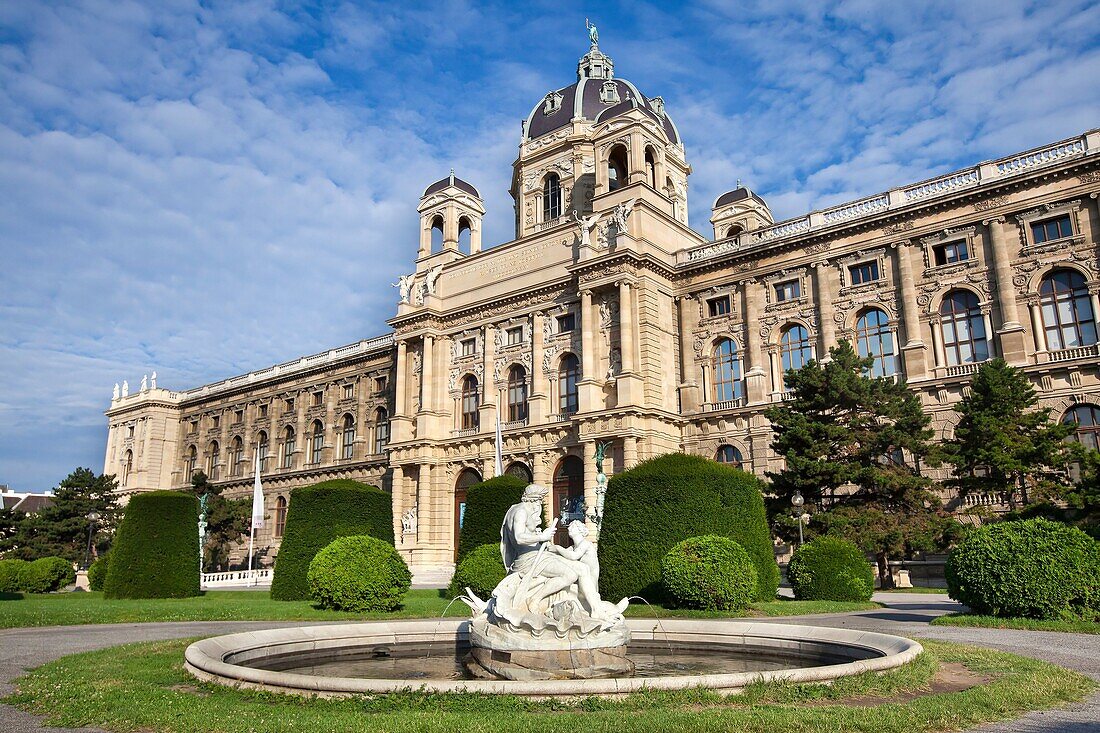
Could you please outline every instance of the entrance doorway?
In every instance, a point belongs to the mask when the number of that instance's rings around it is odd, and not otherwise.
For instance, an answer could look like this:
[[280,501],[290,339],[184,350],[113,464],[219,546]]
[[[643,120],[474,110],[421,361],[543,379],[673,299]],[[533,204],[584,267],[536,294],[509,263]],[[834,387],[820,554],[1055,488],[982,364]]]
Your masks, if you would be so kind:
[[483,481],[480,473],[473,469],[467,467],[459,475],[456,482],[454,498],[453,556],[457,562],[460,533],[464,519],[467,497],[467,489]]
[[583,463],[581,459],[575,456],[567,456],[559,464],[554,474],[553,483],[553,512],[560,517],[559,527],[555,535],[555,543],[564,546],[571,546],[566,529],[569,522],[575,520],[584,521],[584,494]]

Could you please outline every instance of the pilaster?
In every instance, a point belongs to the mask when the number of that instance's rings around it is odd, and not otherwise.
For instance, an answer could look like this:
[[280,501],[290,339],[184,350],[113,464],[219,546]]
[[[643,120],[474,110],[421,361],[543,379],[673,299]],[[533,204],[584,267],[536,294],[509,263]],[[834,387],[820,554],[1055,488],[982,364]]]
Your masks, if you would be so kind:
[[745,340],[746,346],[746,370],[745,377],[747,402],[751,404],[762,403],[765,399],[767,389],[766,376],[762,361],[761,339],[759,329],[760,320],[759,308],[761,289],[759,284],[754,278],[743,282]]
[[1024,329],[1019,320],[1016,296],[1012,281],[1011,256],[1004,235],[1005,217],[996,217],[983,221],[988,228],[994,265],[998,304],[1001,316],[1001,328],[997,331],[1002,357],[1010,364],[1024,364],[1027,360]]
[[900,299],[902,324],[904,337],[902,341],[901,350],[905,376],[910,380],[923,378],[927,373],[926,347],[921,337],[920,322],[915,284],[911,260],[910,243],[906,240],[896,244],[896,257],[901,294]]

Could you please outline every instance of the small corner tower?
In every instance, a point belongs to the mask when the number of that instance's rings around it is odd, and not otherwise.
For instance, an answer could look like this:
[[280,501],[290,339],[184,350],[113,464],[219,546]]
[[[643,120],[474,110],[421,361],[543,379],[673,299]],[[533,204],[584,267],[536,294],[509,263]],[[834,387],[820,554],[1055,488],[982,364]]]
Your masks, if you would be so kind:
[[482,198],[474,186],[456,177],[452,168],[449,176],[429,185],[424,191],[417,209],[421,217],[420,240],[418,260],[429,257],[436,251],[461,254],[460,241],[468,233],[469,243],[467,254],[473,254],[481,251],[482,221],[485,211]]
[[743,232],[750,231],[771,225],[774,219],[765,201],[739,182],[736,188],[719,196],[712,207],[712,216],[710,220],[714,228],[714,240],[732,237]]

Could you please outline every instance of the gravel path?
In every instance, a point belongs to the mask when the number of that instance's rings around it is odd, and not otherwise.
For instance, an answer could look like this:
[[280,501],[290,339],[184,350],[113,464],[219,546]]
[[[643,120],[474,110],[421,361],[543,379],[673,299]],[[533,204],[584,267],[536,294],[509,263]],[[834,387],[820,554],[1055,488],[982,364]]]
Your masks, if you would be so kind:
[[[944,596],[923,594],[879,593],[873,598],[887,607],[863,612],[756,620],[774,623],[797,623],[850,628],[980,645],[1049,661],[1083,673],[1100,682],[1100,635],[930,626],[928,622],[937,616],[960,610],[961,606]],[[12,692],[11,681],[27,670],[66,655],[132,642],[215,635],[240,631],[303,625],[298,622],[177,622],[24,628],[0,630],[0,695]],[[1056,710],[1031,713],[1016,721],[980,727],[967,733],[1100,733],[1100,693],[1083,703]],[[0,731],[7,733],[87,733],[93,729],[62,729],[41,727],[39,719],[7,705],[0,705]]]

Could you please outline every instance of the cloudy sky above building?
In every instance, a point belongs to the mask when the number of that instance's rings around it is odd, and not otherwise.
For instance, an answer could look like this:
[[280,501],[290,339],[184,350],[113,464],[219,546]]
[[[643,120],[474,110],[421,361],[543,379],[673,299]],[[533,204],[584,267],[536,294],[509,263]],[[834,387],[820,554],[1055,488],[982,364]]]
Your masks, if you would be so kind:
[[887,2],[883,0],[666,3],[309,3],[307,8],[262,0],[50,1],[0,0],[0,482],[25,490],[49,489],[78,464],[101,470],[111,385],[157,370],[161,387],[183,389],[383,333],[396,305],[392,283],[415,259],[420,192],[452,167],[486,197],[485,243],[511,240],[513,218],[508,190],[522,119],[547,91],[574,82],[576,59],[586,51],[585,15],[591,13],[617,72],[649,95],[662,95],[682,134],[693,169],[689,192],[692,226],[709,235],[709,205],[739,178],[766,198],[779,219],[1081,133],[1100,124],[1100,5],[1091,1]]

